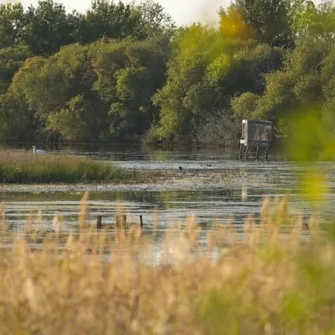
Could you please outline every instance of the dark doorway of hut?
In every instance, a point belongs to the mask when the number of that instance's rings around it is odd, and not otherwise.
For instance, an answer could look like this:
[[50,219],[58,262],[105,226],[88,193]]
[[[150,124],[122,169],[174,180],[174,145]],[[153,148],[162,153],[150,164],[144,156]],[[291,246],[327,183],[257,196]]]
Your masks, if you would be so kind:
[[242,135],[240,140],[239,159],[263,159],[268,160],[268,155],[269,149],[271,145],[272,139],[273,125],[271,121],[255,120],[242,120]]

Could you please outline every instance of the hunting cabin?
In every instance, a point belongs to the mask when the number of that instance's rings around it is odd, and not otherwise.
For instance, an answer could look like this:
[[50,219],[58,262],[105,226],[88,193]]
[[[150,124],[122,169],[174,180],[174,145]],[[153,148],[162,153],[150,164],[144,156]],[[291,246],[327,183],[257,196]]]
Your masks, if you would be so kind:
[[255,149],[256,159],[258,159],[260,154],[260,149],[263,149],[265,159],[269,158],[268,157],[268,151],[270,147],[272,141],[273,125],[271,121],[253,120],[242,120],[242,135],[240,141],[240,147],[239,156],[240,160],[243,156],[246,160],[249,154],[251,154],[253,149]]

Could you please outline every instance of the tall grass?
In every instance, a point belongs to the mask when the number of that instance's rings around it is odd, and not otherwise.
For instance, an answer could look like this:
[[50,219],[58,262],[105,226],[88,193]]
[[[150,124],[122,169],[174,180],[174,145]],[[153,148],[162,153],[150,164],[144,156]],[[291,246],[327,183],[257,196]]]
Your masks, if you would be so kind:
[[135,179],[135,173],[123,170],[120,168],[85,158],[69,156],[54,155],[50,154],[46,155],[36,155],[21,151],[0,151],[0,182],[5,183],[70,183],[94,181],[115,181],[129,179]]
[[[7,334],[273,334],[335,334],[335,266],[335,247],[333,242],[325,237],[316,225],[315,220],[304,222],[301,216],[290,216],[286,199],[272,206],[268,201],[264,202],[261,211],[261,221],[256,223],[252,217],[246,221],[243,241],[235,242],[236,232],[232,224],[217,229],[208,236],[205,248],[198,243],[199,228],[194,217],[189,217],[185,225],[169,230],[164,241],[162,258],[169,261],[160,266],[153,266],[155,254],[150,252],[150,237],[136,225],[128,231],[109,233],[105,230],[96,231],[93,223],[88,222],[87,194],[78,217],[79,234],[62,233],[67,224],[62,217],[56,217],[53,222],[54,232],[43,236],[43,248],[36,250],[31,238],[37,230],[40,218],[29,217],[26,234],[19,237],[12,248],[4,248],[0,260],[0,333]],[[4,235],[9,234],[6,230],[5,214],[0,214],[0,225]],[[307,223],[310,231],[308,239],[302,237]],[[207,257],[213,251],[219,251],[219,258]]]

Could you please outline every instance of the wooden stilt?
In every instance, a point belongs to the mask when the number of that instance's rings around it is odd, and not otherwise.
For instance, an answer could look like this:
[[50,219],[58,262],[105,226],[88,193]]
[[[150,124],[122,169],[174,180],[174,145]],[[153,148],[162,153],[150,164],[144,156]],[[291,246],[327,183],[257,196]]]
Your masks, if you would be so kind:
[[250,150],[251,147],[250,146],[246,146],[245,157],[246,161],[248,157],[248,154]]
[[244,144],[240,144],[239,155],[239,159],[241,160],[243,152],[244,146]]

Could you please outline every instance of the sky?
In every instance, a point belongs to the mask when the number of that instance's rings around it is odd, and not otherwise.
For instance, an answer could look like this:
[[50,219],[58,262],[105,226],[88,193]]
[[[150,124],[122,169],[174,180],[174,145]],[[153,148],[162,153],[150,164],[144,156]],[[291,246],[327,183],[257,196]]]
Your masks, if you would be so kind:
[[[232,1],[228,0],[155,0],[160,3],[173,18],[177,25],[183,25],[198,21],[205,23],[214,23],[217,19],[217,12],[220,6],[226,7]],[[78,11],[83,12],[91,5],[91,0],[55,0],[58,2],[62,2],[69,11],[75,9]],[[32,4],[35,6],[38,0],[22,0],[16,2],[21,2],[25,6]],[[124,2],[130,2],[130,0],[124,0]],[[142,1],[134,1],[138,3]]]

